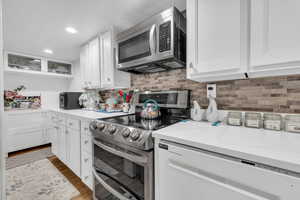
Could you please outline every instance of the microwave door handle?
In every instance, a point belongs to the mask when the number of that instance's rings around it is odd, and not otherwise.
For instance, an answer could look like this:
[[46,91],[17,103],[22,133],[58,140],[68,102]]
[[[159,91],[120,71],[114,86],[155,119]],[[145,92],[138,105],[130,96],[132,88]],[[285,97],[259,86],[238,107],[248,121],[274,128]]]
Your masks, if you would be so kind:
[[151,27],[150,32],[150,37],[149,35],[150,39],[149,37],[150,45],[151,56],[152,54],[153,56],[156,52],[156,47],[157,41],[156,34],[157,36],[156,31],[156,26],[155,24]]
[[102,143],[95,140],[93,140],[93,143],[104,150],[115,155],[117,155],[124,158],[136,163],[142,164],[142,165],[146,163],[147,162],[147,158],[140,156],[136,155],[132,155],[119,150],[117,150]]
[[122,194],[113,188],[108,184],[107,184],[105,180],[100,177],[97,173],[95,169],[92,169],[93,174],[94,176],[101,185],[108,191],[116,197],[121,200],[130,200],[130,199],[126,197]]

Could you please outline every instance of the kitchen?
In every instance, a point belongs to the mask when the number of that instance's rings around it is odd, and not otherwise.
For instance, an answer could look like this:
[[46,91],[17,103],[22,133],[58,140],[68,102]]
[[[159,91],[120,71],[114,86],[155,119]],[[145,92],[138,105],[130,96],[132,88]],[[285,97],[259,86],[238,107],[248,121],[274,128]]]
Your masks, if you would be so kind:
[[171,0],[151,1],[143,0],[121,1],[70,1],[2,0],[3,42],[0,46],[3,51],[0,85],[4,95],[1,119],[1,158],[2,199],[45,199],[162,200],[202,199],[259,200],[297,200],[300,194],[300,108],[299,95],[300,89],[299,29],[298,10],[300,2],[296,0],[229,0],[225,1],[211,0]]

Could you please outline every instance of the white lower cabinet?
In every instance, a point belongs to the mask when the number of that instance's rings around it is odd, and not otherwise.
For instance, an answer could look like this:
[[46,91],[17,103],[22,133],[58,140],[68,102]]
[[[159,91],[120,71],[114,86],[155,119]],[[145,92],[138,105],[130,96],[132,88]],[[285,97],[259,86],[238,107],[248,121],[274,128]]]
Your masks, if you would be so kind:
[[300,195],[300,178],[270,170],[261,168],[247,164],[243,164],[237,160],[232,160],[226,157],[208,153],[204,151],[162,141],[156,143],[155,151],[156,155],[155,178],[156,176],[156,200],[181,200],[185,199],[194,200],[220,200],[218,199],[230,200],[298,200]]
[[54,113],[54,118],[52,114],[52,119],[54,128],[48,129],[51,140],[52,146],[52,152],[65,164],[78,176],[81,177],[81,151],[80,120],[74,119],[69,116],[60,115],[59,113],[56,117]]
[[5,139],[7,140],[6,145],[6,151],[7,153],[16,151],[37,146],[43,145],[51,142],[47,130],[46,117],[46,113],[42,111],[25,112],[19,111],[21,112],[15,111],[17,112],[11,111],[12,112],[7,111],[9,112],[5,112],[5,119],[4,117],[5,123],[6,132]]
[[81,163],[81,158],[80,153],[81,155],[80,140],[80,130],[77,130],[67,129],[67,135],[66,139],[67,143],[67,164],[70,168],[76,175],[80,177],[81,175],[81,167],[80,169]]

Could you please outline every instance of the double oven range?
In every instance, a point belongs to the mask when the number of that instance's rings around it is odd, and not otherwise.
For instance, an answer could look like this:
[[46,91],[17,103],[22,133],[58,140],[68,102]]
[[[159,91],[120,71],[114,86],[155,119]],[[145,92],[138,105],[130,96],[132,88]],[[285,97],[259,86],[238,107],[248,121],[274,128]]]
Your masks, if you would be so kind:
[[[140,93],[136,94],[136,113],[128,115],[96,120],[89,125],[93,135],[93,165],[94,187],[94,199],[99,200],[154,200],[154,157],[152,132],[170,125],[174,124],[183,120],[189,118],[189,91],[185,90],[181,91],[172,91],[150,92]],[[147,99],[152,99],[156,101],[160,107],[161,117],[157,119],[149,120],[141,119],[140,114],[143,104]]]

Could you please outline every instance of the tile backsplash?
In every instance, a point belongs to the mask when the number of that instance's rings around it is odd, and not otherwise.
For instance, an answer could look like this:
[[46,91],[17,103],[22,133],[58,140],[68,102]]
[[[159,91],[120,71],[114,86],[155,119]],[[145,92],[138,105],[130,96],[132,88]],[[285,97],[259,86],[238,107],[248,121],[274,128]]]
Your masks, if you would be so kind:
[[[267,112],[294,113],[300,113],[300,75],[294,75],[292,76],[271,77],[265,78],[261,78],[242,80],[225,81],[217,82],[217,101],[219,109],[230,110],[258,111]],[[146,90],[159,90],[182,89],[190,89],[192,92],[191,100],[197,100],[202,107],[208,107],[208,101],[206,97],[206,83],[200,83],[189,80],[186,79],[186,73],[185,69],[179,69],[160,73],[146,74],[131,74],[131,85],[133,89]],[[103,95],[108,96],[109,91]]]

